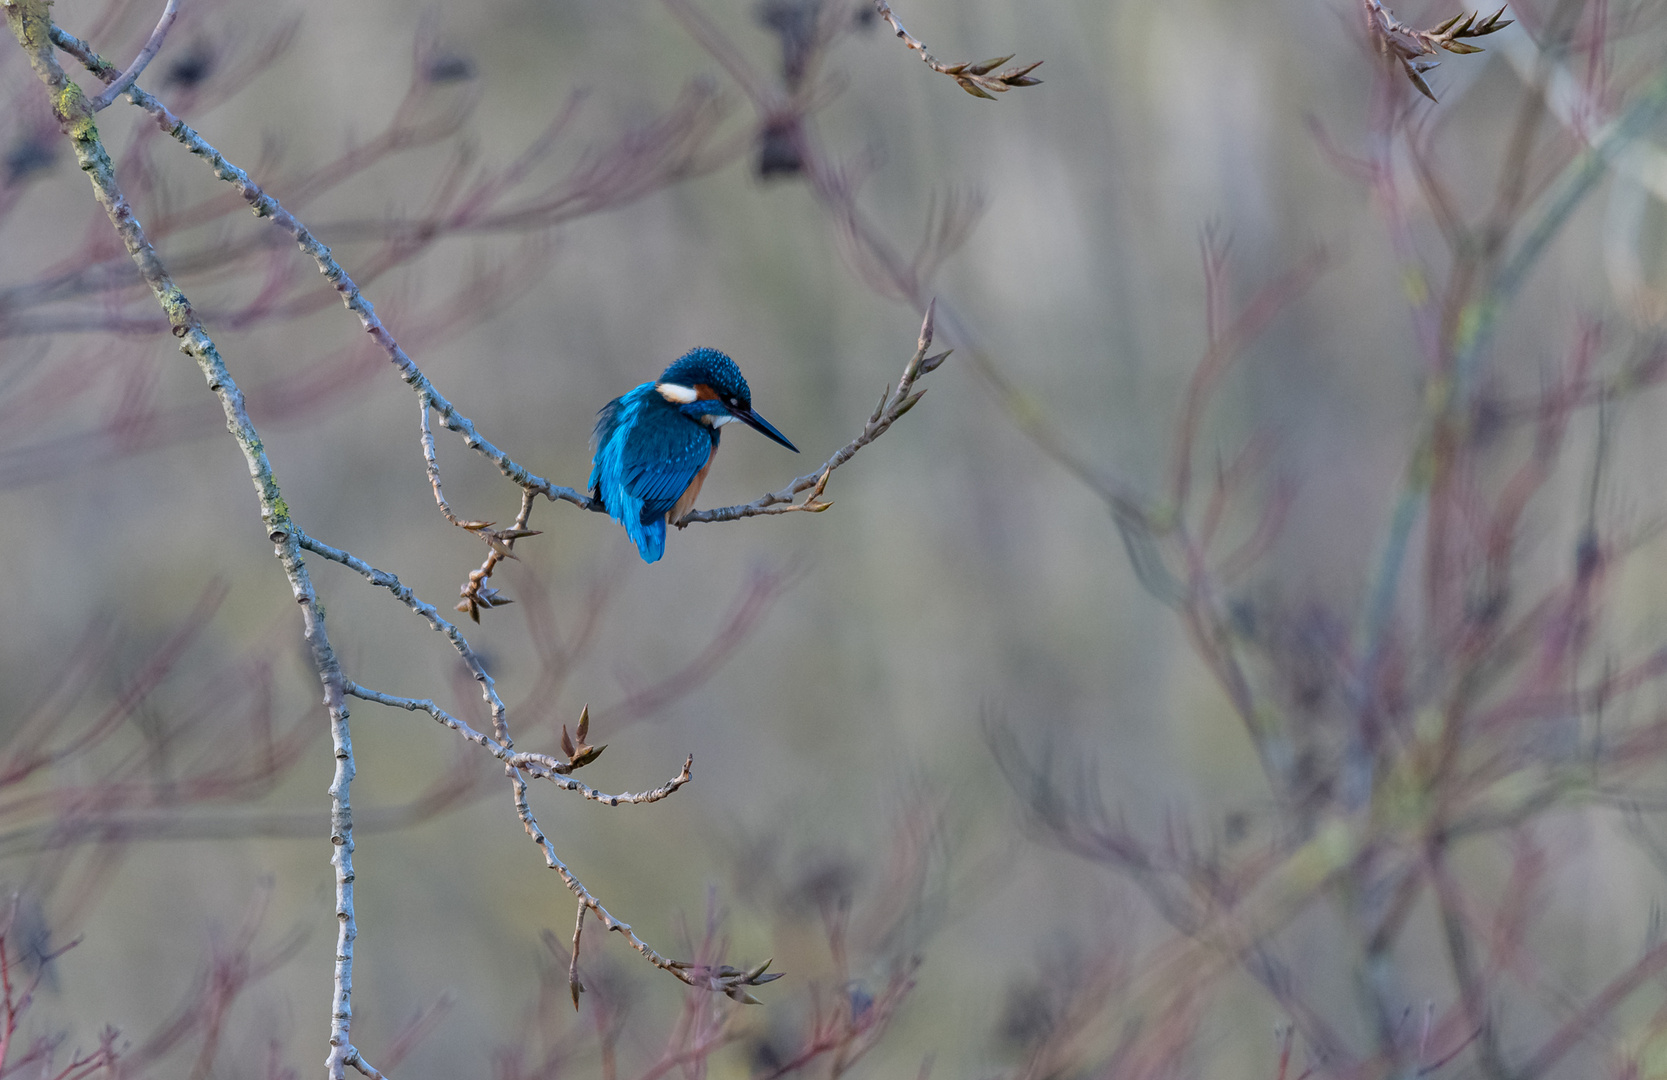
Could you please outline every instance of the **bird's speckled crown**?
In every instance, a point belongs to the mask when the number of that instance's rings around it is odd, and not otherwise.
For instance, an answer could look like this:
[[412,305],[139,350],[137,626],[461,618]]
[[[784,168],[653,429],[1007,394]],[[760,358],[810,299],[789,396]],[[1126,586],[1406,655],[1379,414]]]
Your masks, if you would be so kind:
[[718,350],[706,347],[699,347],[691,350],[673,363],[664,371],[659,381],[689,387],[704,384],[711,387],[720,397],[737,397],[744,404],[750,405],[750,390],[738,367],[730,357]]

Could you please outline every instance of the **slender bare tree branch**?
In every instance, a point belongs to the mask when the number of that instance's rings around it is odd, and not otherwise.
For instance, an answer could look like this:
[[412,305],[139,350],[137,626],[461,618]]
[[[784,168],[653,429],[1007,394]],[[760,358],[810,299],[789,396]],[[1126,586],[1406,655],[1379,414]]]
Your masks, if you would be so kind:
[[259,500],[261,517],[303,616],[304,633],[329,711],[336,766],[331,786],[333,863],[336,869],[337,948],[334,965],[329,1056],[326,1063],[329,1080],[343,1080],[352,1014],[352,963],[355,938],[352,817],[349,790],[355,772],[343,689],[344,679],[325,628],[324,616],[300,553],[299,532],[294,526],[260,438],[248,416],[243,395],[184,294],[173,281],[128,204],[93,119],[91,103],[58,64],[51,39],[52,26],[45,0],[14,0],[5,7],[8,24],[52,97],[53,111],[96,195],[170,322],[183,352],[197,362],[211,391],[220,399],[229,427],[243,454]]
[[146,43],[134,61],[123,71],[98,95],[92,99],[91,107],[94,112],[102,111],[131,86],[159,51],[178,13],[179,0],[167,0],[164,11]]

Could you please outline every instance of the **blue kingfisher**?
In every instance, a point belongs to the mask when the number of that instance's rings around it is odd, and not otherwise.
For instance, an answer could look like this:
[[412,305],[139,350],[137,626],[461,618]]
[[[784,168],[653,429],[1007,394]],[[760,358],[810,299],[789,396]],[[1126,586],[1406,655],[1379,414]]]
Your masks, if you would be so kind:
[[735,363],[721,351],[703,347],[691,350],[666,368],[657,381],[642,384],[601,408],[593,435],[593,469],[588,483],[593,496],[626,529],[646,563],[656,562],[663,556],[667,523],[679,521],[692,507],[706,477],[719,444],[722,425],[738,419],[796,453],[796,446],[752,409],[749,386]]

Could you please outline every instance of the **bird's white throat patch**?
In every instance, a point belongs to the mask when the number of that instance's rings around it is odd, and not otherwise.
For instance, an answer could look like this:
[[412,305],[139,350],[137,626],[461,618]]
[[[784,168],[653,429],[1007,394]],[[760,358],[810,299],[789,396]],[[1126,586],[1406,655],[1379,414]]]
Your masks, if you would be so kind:
[[669,402],[680,404],[687,404],[695,402],[699,397],[695,388],[672,383],[661,382],[656,385],[656,390]]
[[702,422],[711,427],[716,428],[736,420],[734,416],[726,413],[714,414],[709,413],[701,417]]

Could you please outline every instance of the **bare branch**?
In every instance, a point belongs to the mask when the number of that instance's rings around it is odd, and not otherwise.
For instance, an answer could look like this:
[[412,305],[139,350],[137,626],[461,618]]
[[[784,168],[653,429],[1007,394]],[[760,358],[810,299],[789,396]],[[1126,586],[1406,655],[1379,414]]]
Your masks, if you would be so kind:
[[350,696],[409,711],[423,711],[467,740],[485,748],[509,769],[524,771],[538,779],[549,780],[561,789],[577,792],[585,798],[608,806],[637,805],[657,802],[674,793],[692,779],[692,754],[687,758],[679,775],[657,788],[635,793],[608,794],[601,792],[571,777],[569,773],[589,762],[575,758],[564,761],[549,755],[529,752],[515,752],[447,712],[430,699],[416,699],[381,693],[348,681],[343,690]]
[[344,1063],[350,1066],[370,1080],[390,1080],[368,1063],[363,1057],[357,1047],[350,1046]]
[[747,970],[736,969],[726,965],[718,968],[681,961],[667,959],[642,940],[629,925],[615,918],[579,880],[557,854],[552,844],[533,815],[527,800],[527,785],[520,769],[507,768],[513,788],[515,809],[528,834],[541,849],[548,867],[558,873],[567,887],[584,907],[588,908],[607,930],[621,934],[635,951],[651,964],[693,987],[721,992],[744,1003],[760,1003],[745,989],[772,981],[780,977],[780,973],[766,974],[769,961]]
[[513,746],[508,724],[507,708],[497,693],[494,680],[459,629],[440,615],[438,609],[422,600],[393,574],[382,571],[346,552],[319,541],[297,530],[298,542],[306,549],[352,569],[374,586],[387,589],[413,612],[427,621],[432,629],[445,635],[468,667],[474,679],[481,685],[483,698],[492,712],[494,731],[498,741],[507,747]]
[[336,871],[337,942],[333,972],[330,1048],[326,1064],[330,1080],[342,1080],[350,1040],[353,945],[356,938],[353,897],[352,820],[349,791],[355,770],[342,687],[344,678],[325,629],[324,617],[300,553],[299,535],[277,484],[262,441],[249,418],[243,395],[182,291],[175,284],[127,202],[93,119],[91,103],[61,68],[51,45],[52,27],[46,0],[16,0],[5,7],[7,22],[51,96],[55,116],[73,146],[81,168],[93,183],[95,195],[169,320],[182,352],[196,361],[210,389],[220,400],[229,428],[242,451],[260,503],[261,517],[303,615],[304,633],[329,711],[336,766],[331,786],[333,863]]
[[[596,509],[592,499],[572,489],[556,485],[532,473],[478,433],[474,425],[426,377],[375,312],[374,307],[324,243],[265,190],[153,96],[133,84],[127,89],[130,100],[151,115],[161,129],[211,167],[218,178],[234,186],[256,216],[267,219],[290,234],[303,252],[313,259],[349,311],[357,316],[363,328],[392,361],[403,380],[420,395],[426,406],[434,408],[447,428],[462,435],[464,444],[491,460],[511,482],[555,500],[566,500],[586,509]],[[114,80],[113,69],[83,42],[53,25],[50,29],[52,42],[78,58],[99,77]]]
[[164,11],[145,45],[134,61],[91,102],[91,107],[94,112],[102,111],[131,86],[160,49],[168,32],[178,13],[179,0],[167,0]]

